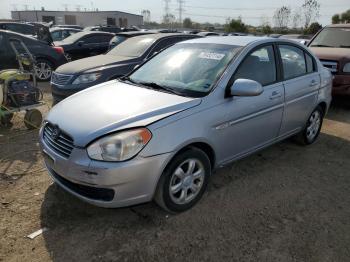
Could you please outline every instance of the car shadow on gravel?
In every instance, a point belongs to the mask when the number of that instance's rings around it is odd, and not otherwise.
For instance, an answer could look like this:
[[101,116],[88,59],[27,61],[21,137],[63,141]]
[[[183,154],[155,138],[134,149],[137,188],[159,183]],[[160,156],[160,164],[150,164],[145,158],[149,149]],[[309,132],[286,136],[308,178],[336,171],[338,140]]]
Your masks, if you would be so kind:
[[92,206],[75,198],[54,184],[47,189],[41,209],[41,226],[50,229],[42,234],[52,261],[220,261],[345,261],[349,257],[350,233],[349,211],[350,201],[350,176],[346,175],[350,169],[348,157],[350,153],[350,141],[322,133],[319,141],[312,146],[302,147],[288,141],[280,143],[219,170],[213,176],[207,192],[199,203],[190,211],[177,215],[170,215],[151,203],[129,208],[113,209],[105,209]]
[[328,119],[336,121],[344,122],[350,124],[350,116],[349,118],[350,110],[350,97],[344,96],[346,97],[333,97],[331,107],[326,117]]

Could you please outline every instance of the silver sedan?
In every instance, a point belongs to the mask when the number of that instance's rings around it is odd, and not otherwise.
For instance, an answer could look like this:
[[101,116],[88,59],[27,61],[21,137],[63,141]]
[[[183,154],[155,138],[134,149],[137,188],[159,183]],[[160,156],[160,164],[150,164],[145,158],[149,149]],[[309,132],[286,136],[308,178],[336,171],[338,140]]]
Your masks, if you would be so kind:
[[103,83],[73,95],[55,106],[50,112],[40,132],[40,143],[43,151],[48,172],[55,182],[70,193],[87,202],[101,207],[121,207],[155,200],[160,206],[172,212],[180,212],[189,209],[201,199],[214,169],[230,163],[289,137],[294,136],[301,144],[308,145],[314,143],[319,135],[323,119],[330,105],[332,75],[305,46],[289,40],[235,36],[231,37],[214,37],[187,41],[175,45],[158,54],[124,78]]

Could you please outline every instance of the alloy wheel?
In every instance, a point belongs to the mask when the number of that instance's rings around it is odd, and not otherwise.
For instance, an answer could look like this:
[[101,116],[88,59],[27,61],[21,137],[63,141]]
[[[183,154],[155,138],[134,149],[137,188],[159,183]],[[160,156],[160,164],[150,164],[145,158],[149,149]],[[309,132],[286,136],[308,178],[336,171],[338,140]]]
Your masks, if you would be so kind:
[[180,164],[173,173],[171,177],[169,189],[170,196],[173,202],[177,204],[182,205],[186,204],[192,201],[199,193],[204,183],[205,175],[205,170],[203,164],[199,160],[195,159],[188,159]]
[[52,72],[52,68],[51,67],[48,63],[44,62],[38,62],[35,66],[35,71],[36,75],[39,80],[49,80],[51,76]]
[[306,131],[306,136],[308,140],[309,141],[313,141],[318,134],[321,126],[321,115],[319,111],[317,110],[313,112],[309,119],[308,124]]

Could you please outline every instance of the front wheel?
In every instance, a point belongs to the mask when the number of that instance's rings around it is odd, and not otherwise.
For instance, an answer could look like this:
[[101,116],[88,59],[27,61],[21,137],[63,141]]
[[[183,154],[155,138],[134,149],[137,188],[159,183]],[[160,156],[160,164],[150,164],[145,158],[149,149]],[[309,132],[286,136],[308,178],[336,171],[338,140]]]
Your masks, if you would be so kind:
[[155,199],[158,205],[159,205],[166,210],[174,213],[186,211],[195,205],[201,198],[206,189],[211,172],[211,166],[209,158],[202,150],[195,148],[191,148],[174,157],[174,158],[169,164],[163,173],[158,184]]
[[296,137],[297,142],[304,145],[309,145],[314,143],[317,139],[320,133],[322,126],[324,114],[323,110],[319,105],[311,114],[309,117],[305,127],[303,131],[299,134]]

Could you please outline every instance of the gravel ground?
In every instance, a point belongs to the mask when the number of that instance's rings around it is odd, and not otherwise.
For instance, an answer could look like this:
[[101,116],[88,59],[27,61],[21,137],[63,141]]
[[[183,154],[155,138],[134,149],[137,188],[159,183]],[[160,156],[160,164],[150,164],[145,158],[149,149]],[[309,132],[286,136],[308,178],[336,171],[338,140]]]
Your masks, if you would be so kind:
[[[83,203],[54,185],[43,168],[43,160],[38,150],[37,131],[27,132],[20,116],[16,116],[13,127],[0,130],[0,261],[274,261],[350,261],[350,104],[343,99],[335,102],[328,115],[318,142],[310,147],[301,147],[290,141],[280,143],[217,171],[212,178],[207,192],[197,206],[187,212],[177,215],[169,215],[152,203],[124,209],[102,209]],[[44,226],[49,229],[33,240],[24,237]],[[45,99],[50,104],[50,96],[46,93]],[[47,107],[41,107],[42,112],[47,112]]]

